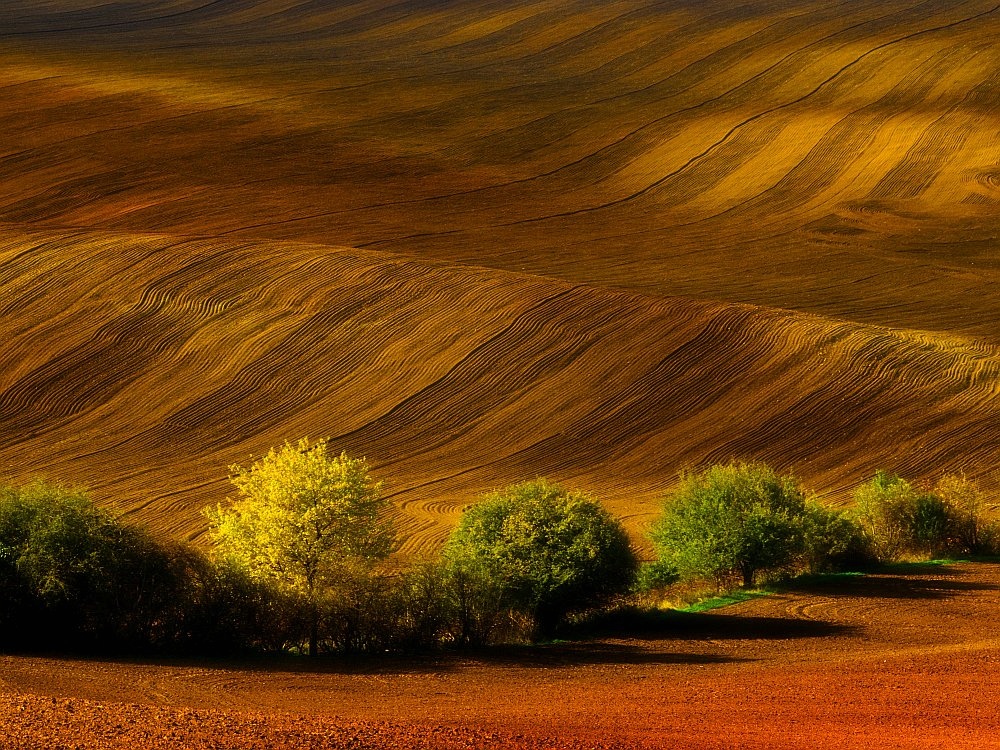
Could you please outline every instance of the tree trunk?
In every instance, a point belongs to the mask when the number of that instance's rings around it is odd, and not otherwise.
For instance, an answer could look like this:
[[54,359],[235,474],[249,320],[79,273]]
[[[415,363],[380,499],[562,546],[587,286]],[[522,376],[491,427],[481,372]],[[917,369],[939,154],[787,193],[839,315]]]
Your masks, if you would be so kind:
[[753,587],[755,574],[755,568],[747,566],[743,568],[742,572],[743,574],[743,589],[749,589]]

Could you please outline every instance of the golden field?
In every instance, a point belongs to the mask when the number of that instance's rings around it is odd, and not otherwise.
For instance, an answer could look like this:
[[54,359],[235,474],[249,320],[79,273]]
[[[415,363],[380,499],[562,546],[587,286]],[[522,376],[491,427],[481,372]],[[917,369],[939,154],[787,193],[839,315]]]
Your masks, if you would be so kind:
[[847,502],[851,488],[883,466],[920,480],[959,469],[994,489],[1000,426],[1000,8],[988,2],[720,2],[474,1],[142,0],[106,5],[90,0],[5,0],[0,18],[0,475],[17,482],[39,475],[90,487],[95,497],[166,535],[195,539],[205,530],[200,508],[227,497],[227,467],[306,434],[369,460],[396,506],[406,554],[432,554],[466,505],[484,490],[539,474],[593,492],[624,518],[638,539],[681,468],[733,457],[758,458],[794,472],[831,503]]

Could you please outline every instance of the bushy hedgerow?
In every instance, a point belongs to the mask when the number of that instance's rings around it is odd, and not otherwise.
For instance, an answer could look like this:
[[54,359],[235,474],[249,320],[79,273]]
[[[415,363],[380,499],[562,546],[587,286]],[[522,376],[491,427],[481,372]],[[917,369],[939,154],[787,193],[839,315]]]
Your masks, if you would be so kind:
[[143,529],[98,508],[82,490],[37,481],[24,487],[0,486],[0,642],[3,647],[136,652],[148,650],[221,653],[276,645],[267,637],[279,627],[286,608],[272,592],[237,571],[218,566],[197,550],[185,544],[159,542]]
[[[863,567],[867,562],[956,553],[996,553],[998,533],[985,519],[985,501],[977,485],[964,477],[946,474],[930,491],[919,491],[899,477],[882,471],[857,491],[854,511],[838,511],[807,499],[793,477],[779,475],[764,464],[733,463],[686,475],[652,530],[658,559],[639,566],[622,526],[592,499],[538,479],[496,492],[468,510],[437,561],[402,568],[354,555],[326,559],[313,587],[296,586],[252,567],[247,556],[221,555],[217,560],[186,544],[162,541],[94,504],[83,491],[42,482],[0,490],[0,648],[27,648],[220,654],[249,651],[307,651],[378,653],[517,641],[550,636],[561,623],[624,601],[631,591],[633,605],[679,580],[704,579],[751,585],[757,577]],[[370,514],[361,526],[376,528],[380,545],[392,532],[382,519]],[[335,557],[335,543],[321,551]]]
[[956,551],[974,554],[995,554],[1000,548],[1000,538],[996,524],[986,518],[986,500],[978,484],[962,475],[956,474],[946,474],[934,485],[933,494],[941,499],[948,511],[949,517],[949,535],[950,543]]
[[0,616],[0,633],[7,643],[30,645],[43,644],[76,647],[139,647],[169,636],[167,621],[185,584],[178,576],[170,551],[153,540],[145,531],[116,519],[112,514],[96,507],[82,491],[38,482],[22,487],[0,486],[0,568],[5,599],[10,603]]
[[[334,540],[313,535],[313,525],[299,525],[310,538],[280,550],[301,564],[292,581],[256,568],[254,556],[233,554],[230,544],[216,560],[185,544],[159,542],[143,530],[94,505],[83,491],[42,483],[0,490],[0,647],[223,653],[251,650],[368,653],[483,644],[547,635],[569,613],[599,606],[631,587],[637,562],[621,525],[590,498],[537,480],[495,494],[469,512],[452,539],[443,560],[402,569],[374,563],[360,554],[338,554]],[[322,510],[336,522],[323,527],[328,531],[354,521],[351,484],[331,478],[332,492],[308,506],[306,513],[328,501]],[[297,505],[282,502],[274,516],[284,524],[278,531],[291,543]],[[261,499],[253,509],[263,525],[272,506]],[[337,469],[347,459],[322,456],[315,461]],[[347,535],[353,541],[368,538],[351,526]],[[273,555],[267,559],[285,571],[284,560]],[[380,540],[389,533],[377,519]],[[310,459],[315,446],[301,453]]]
[[881,471],[854,492],[856,518],[871,555],[878,561],[889,562],[905,556],[920,557],[973,553],[990,553],[996,550],[996,534],[993,526],[984,519],[984,502],[977,483],[957,475],[944,475],[930,491],[921,491],[896,474]]
[[806,498],[793,477],[780,475],[761,463],[730,463],[683,475],[679,488],[667,498],[662,516],[654,525],[650,534],[659,557],[640,571],[638,588],[645,591],[669,583],[672,572],[681,580],[710,579],[720,587],[740,579],[745,588],[753,584],[758,574],[775,575],[863,568],[872,564],[945,555],[995,552],[997,536],[994,526],[984,521],[985,503],[977,485],[964,477],[946,474],[931,491],[921,491],[895,474],[880,472],[854,492],[854,509],[838,511]]

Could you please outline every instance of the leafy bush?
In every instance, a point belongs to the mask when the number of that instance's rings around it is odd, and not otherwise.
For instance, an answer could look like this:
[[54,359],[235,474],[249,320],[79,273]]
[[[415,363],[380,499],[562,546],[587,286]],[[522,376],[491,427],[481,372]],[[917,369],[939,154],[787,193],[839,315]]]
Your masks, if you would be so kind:
[[915,552],[929,556],[933,556],[953,551],[956,546],[952,537],[952,532],[955,525],[951,507],[941,498],[933,493],[917,494],[914,500],[910,522],[910,549]]
[[811,501],[806,503],[801,519],[802,531],[802,551],[805,567],[811,573],[818,573],[844,569],[850,567],[863,567],[867,562],[867,552],[861,530],[855,522],[844,513]]
[[439,562],[417,564],[397,576],[396,585],[402,605],[402,619],[398,624],[401,634],[397,641],[401,649],[424,649],[455,641],[454,633],[456,620],[455,611],[449,592],[446,567]]
[[634,589],[637,593],[643,593],[665,588],[678,581],[679,577],[678,572],[667,562],[660,559],[642,563],[639,567],[636,577]]
[[460,555],[446,553],[447,557],[442,567],[440,595],[444,601],[448,625],[443,640],[460,646],[489,644],[493,642],[516,641],[530,636],[531,623],[517,613],[525,609],[513,602],[507,583],[494,565],[465,553]]
[[173,608],[184,585],[166,550],[140,528],[121,522],[108,512],[96,507],[84,491],[38,482],[22,487],[0,486],[0,569],[4,574],[0,587],[7,602],[0,623],[0,635],[7,641],[23,645],[58,644],[69,646],[136,648],[157,645],[172,637]]
[[571,612],[599,606],[630,589],[638,563],[623,528],[599,504],[582,493],[568,491],[541,479],[518,484],[490,495],[466,511],[443,552],[449,568],[453,595],[457,598],[462,626],[461,641],[480,637],[498,622],[504,606],[530,617],[536,638],[551,635],[557,625]]
[[177,599],[172,620],[173,636],[169,641],[177,651],[215,654],[257,651],[280,651],[299,644],[309,624],[298,599],[288,596],[267,582],[252,578],[243,570],[225,563],[217,564],[200,552],[184,545],[178,545],[175,563],[181,570],[180,577],[186,584]]
[[739,574],[745,587],[752,587],[758,572],[777,569],[792,564],[802,547],[801,519],[805,511],[804,496],[792,476],[780,476],[763,463],[732,463],[727,465],[715,465],[699,473],[684,474],[678,489],[667,499],[662,516],[653,526],[651,536],[661,564],[673,569],[683,578],[701,577],[714,578],[720,583],[727,577]]
[[948,508],[951,521],[950,528],[952,542],[958,551],[972,553],[995,553],[997,549],[997,533],[995,525],[988,522],[985,517],[986,503],[978,484],[962,475],[946,474],[935,485],[933,492]]
[[985,526],[982,517],[983,504],[978,488],[963,478],[944,476],[932,493],[918,492],[910,483],[894,474],[879,471],[871,481],[861,486],[855,493],[857,519],[873,556],[883,562],[896,560],[905,555],[926,556],[983,550]]
[[917,492],[907,481],[892,473],[880,471],[870,481],[857,489],[854,494],[856,517],[873,557],[880,562],[893,561],[911,549],[913,544],[913,520],[917,502]]

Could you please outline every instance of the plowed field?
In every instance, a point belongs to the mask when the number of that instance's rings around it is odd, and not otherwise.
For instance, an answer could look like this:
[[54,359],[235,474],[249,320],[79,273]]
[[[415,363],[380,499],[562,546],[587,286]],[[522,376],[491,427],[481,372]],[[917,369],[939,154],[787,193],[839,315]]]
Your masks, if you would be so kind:
[[1000,689],[995,678],[1000,651],[996,614],[1000,601],[1000,569],[995,565],[963,564],[914,572],[836,580],[702,615],[679,616],[675,622],[630,638],[516,650],[483,658],[447,658],[354,664],[285,662],[141,664],[0,656],[0,749],[56,747],[93,748],[644,748],[987,748],[1000,746]]
[[584,0],[389,2],[138,0],[113,4],[74,0],[5,0],[0,12],[0,473],[14,482],[40,475],[90,487],[96,497],[163,533],[192,540],[204,531],[201,507],[225,499],[227,467],[306,434],[368,458],[395,501],[406,553],[433,553],[464,505],[488,488],[540,475],[597,493],[640,535],[680,468],[735,457],[768,460],[837,504],[878,467],[894,469],[917,481],[959,469],[993,487],[998,411],[1000,170],[1000,8],[979,1],[779,2]]

